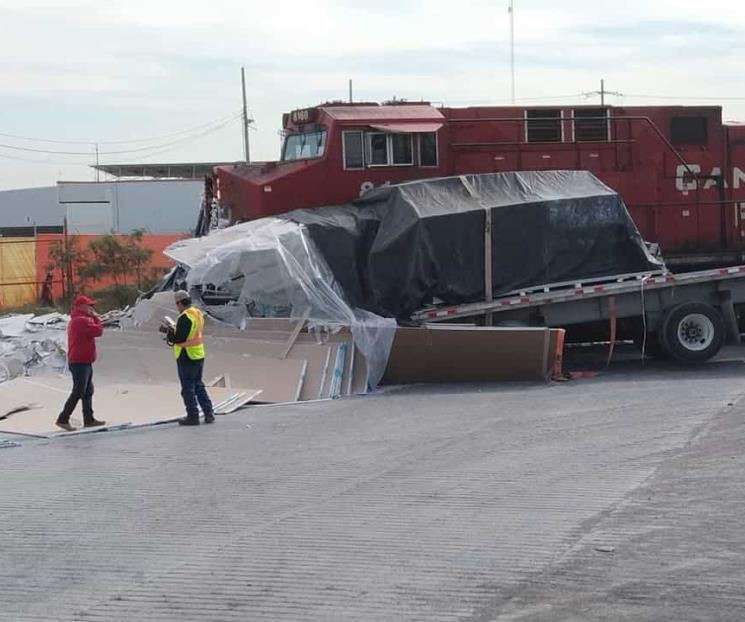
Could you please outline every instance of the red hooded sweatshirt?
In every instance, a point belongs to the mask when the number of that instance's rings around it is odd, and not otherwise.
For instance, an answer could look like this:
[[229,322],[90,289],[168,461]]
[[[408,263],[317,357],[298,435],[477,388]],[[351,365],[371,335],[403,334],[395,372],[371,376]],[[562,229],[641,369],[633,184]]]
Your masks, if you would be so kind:
[[96,359],[96,353],[95,338],[100,337],[103,333],[103,328],[100,320],[89,315],[83,312],[78,308],[74,308],[71,313],[71,318],[68,324],[67,330],[68,338],[68,363],[85,363],[92,364]]

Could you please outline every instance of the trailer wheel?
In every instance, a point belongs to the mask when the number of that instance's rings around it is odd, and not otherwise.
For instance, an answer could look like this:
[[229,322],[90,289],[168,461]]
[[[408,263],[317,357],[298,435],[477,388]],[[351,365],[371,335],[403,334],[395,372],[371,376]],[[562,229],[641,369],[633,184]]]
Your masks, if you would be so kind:
[[707,304],[698,302],[686,302],[670,309],[663,318],[662,329],[659,334],[660,344],[670,357],[681,362],[692,363],[704,361],[715,355],[721,347],[725,336],[725,328],[722,316],[715,308]]

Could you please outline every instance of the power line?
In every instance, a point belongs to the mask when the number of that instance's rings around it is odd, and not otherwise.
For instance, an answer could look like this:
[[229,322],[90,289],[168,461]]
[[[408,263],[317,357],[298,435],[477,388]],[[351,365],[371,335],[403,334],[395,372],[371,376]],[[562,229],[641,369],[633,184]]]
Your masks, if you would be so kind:
[[[507,102],[511,103],[514,101],[510,98],[499,98],[495,99],[469,100],[453,100],[449,102],[443,101],[433,101],[433,103],[438,103],[444,105],[447,103],[451,104],[470,105],[489,105],[501,102]],[[541,101],[549,101],[561,99],[574,99],[583,97],[582,92],[569,95],[543,96],[537,97],[521,97],[516,99],[514,103]]]
[[[159,145],[153,145],[137,151],[146,151],[146,153],[142,153],[142,157],[148,158],[172,150],[185,143],[196,141],[225,127],[240,117],[234,117],[218,126],[209,128],[201,133],[181,139],[181,140]],[[0,151],[0,158],[38,164],[76,166],[88,166],[90,158],[94,157],[94,153],[90,152],[76,152],[76,157],[87,157],[89,161],[65,161],[41,160],[9,155]],[[106,152],[109,153],[129,153],[127,152]],[[58,152],[51,152],[52,155]]]
[[[111,151],[101,151],[98,155],[120,155],[124,154],[144,152],[180,144],[190,141],[195,137],[200,137],[218,131],[230,123],[240,118],[242,113],[236,113],[226,120],[217,125],[212,125],[205,131],[193,136],[188,136],[171,142],[130,149]],[[84,156],[89,157],[94,153],[87,151],[68,151],[40,149],[0,143],[0,147],[16,151],[47,154],[52,155]],[[90,143],[93,148],[96,143]]]
[[221,123],[227,120],[231,120],[235,115],[240,113],[234,112],[229,115],[220,118],[194,127],[169,134],[146,138],[115,141],[90,140],[86,141],[76,141],[53,139],[35,138],[21,135],[5,133],[0,133],[0,137],[11,138],[33,142],[56,144],[83,145],[95,145],[93,144],[106,145],[129,144],[144,142],[150,142],[174,137],[198,131],[209,126]]
[[[167,152],[172,150],[178,146],[176,143],[172,145],[164,148],[159,148],[155,151],[142,155],[142,157],[147,158]],[[193,137],[189,138],[193,142],[199,139],[227,126],[231,122],[238,119],[231,119],[231,121],[226,123],[221,127],[217,128],[213,131],[214,130],[207,131]]]
[[696,100],[719,101],[745,101],[745,96],[742,97],[738,96],[724,96],[720,97],[712,96],[687,96],[665,95],[641,94],[626,93],[625,96],[630,97],[650,99],[686,100]]
[[21,157],[19,156],[13,156],[0,152],[0,158],[28,163],[55,166],[88,166],[85,162],[42,160]]
[[176,146],[216,132],[222,129],[231,123],[241,118],[242,113],[236,113],[222,123],[210,127],[202,132],[170,142],[157,145],[153,145],[131,149],[105,152],[100,152],[100,155],[118,155],[132,153],[138,153],[172,146]]

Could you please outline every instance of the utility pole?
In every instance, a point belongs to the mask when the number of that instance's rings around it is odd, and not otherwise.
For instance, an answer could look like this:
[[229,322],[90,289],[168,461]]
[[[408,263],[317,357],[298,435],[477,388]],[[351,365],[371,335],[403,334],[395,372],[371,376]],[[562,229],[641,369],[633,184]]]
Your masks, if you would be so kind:
[[511,101],[514,106],[515,102],[515,63],[514,40],[514,0],[509,0],[508,8],[510,25],[510,53],[511,75]]
[[611,95],[621,97],[624,95],[622,93],[615,91],[606,91],[604,84],[604,79],[601,79],[600,84],[600,91],[592,91],[584,94],[585,97],[589,97],[595,95],[600,95],[601,101],[601,106],[605,106],[605,95]]
[[349,79],[349,85],[348,83],[349,89],[349,102],[350,104],[353,103],[353,88],[352,79]]
[[250,164],[249,134],[248,132],[249,128],[249,121],[247,111],[246,91],[245,80],[245,68],[241,66],[242,99],[243,109],[242,113],[243,129],[243,138],[245,162]]
[[96,163],[96,182],[100,182],[100,179],[99,160],[99,144],[95,142]]

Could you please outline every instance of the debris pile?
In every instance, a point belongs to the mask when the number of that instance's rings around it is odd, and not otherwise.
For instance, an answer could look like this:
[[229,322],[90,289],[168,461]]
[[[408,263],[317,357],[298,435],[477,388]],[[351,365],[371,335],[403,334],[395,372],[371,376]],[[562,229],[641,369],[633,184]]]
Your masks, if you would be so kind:
[[[248,404],[272,404],[334,398],[368,392],[368,374],[366,362],[348,329],[311,326],[304,320],[248,318],[241,330],[206,315],[205,333],[207,353],[204,377],[217,415],[229,414]],[[108,423],[95,431],[151,426],[172,422],[184,415],[173,354],[158,328],[164,317],[175,314],[172,291],[156,294],[135,307],[128,318],[120,319],[122,329],[108,329],[97,341],[98,358],[94,366],[96,389],[94,407]],[[24,374],[22,365],[15,378],[0,384],[0,434],[46,437],[61,434],[53,423],[70,389],[70,379],[60,374]],[[71,423],[78,428],[82,423],[72,418]],[[72,433],[93,433],[83,430]]]
[[[212,315],[238,328],[246,329],[250,320],[256,325],[257,319],[282,319],[286,324],[304,321],[318,333],[338,334],[346,330],[365,361],[369,386],[376,387],[383,375],[396,328],[396,321],[350,305],[324,258],[302,225],[276,218],[266,218],[219,230],[208,236],[176,242],[165,250],[166,255],[188,270],[185,283],[193,297]],[[229,300],[228,304],[214,305],[208,304],[215,299]]]
[[[205,333],[207,352],[204,376],[207,384],[260,392],[253,401],[265,403],[290,402],[332,398],[368,392],[369,376],[366,361],[348,328],[312,325],[304,317],[297,320],[278,318],[242,318],[240,329],[206,314]],[[122,331],[107,331],[100,341],[101,356],[96,368],[97,377],[120,377],[132,382],[157,383],[173,381],[174,365],[171,353],[157,329],[163,318],[174,314],[173,293],[163,292],[136,306],[131,320]],[[108,351],[126,353],[128,363],[125,370],[118,369],[114,359],[110,359],[111,366],[104,359]]]
[[[45,315],[23,314],[16,314],[0,317],[0,383],[19,376],[48,371],[59,373],[66,369],[66,358],[67,338],[66,331],[69,315],[53,312]],[[120,310],[113,310],[101,315],[103,325],[107,328],[119,327],[121,323],[132,315],[133,309],[128,307]]]
[[66,328],[69,317],[59,313],[52,313],[41,316],[30,314],[12,315],[0,317],[0,383],[26,374],[33,368],[61,371],[65,368]]

